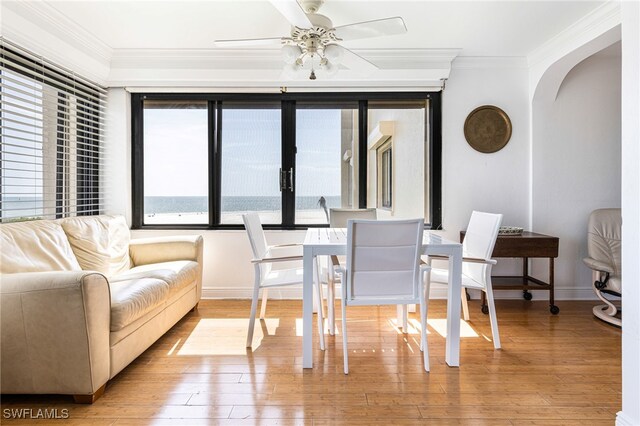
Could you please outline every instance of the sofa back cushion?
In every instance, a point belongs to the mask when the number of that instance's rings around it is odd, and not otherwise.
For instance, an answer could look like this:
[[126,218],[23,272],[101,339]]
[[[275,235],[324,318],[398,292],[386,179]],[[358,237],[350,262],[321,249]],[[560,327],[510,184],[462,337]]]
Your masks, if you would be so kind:
[[129,245],[130,239],[130,231],[123,216],[115,216],[102,215],[98,216],[90,216],[76,217],[59,220],[67,236],[72,249],[80,265],[83,270],[93,270],[102,273],[108,277],[125,272],[130,269]]
[[77,260],[61,225],[58,221],[44,220],[0,224],[0,273],[40,272],[53,271],[65,271],[82,270]]

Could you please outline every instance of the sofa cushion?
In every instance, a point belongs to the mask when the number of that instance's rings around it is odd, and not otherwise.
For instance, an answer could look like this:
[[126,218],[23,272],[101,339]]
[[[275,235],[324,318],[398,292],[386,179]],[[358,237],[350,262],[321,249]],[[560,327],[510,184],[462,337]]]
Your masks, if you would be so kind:
[[55,271],[65,271],[82,270],[76,258],[63,229],[58,221],[44,220],[37,220],[4,224],[0,225],[0,273],[38,272]]
[[165,304],[169,291],[169,286],[165,281],[154,278],[137,278],[135,279],[110,282],[111,300],[111,331],[117,331],[125,327],[156,308]]
[[116,216],[100,215],[69,218],[60,221],[78,261],[83,270],[94,270],[102,273],[109,277],[127,271],[130,267],[129,247],[130,233],[124,217]]
[[115,282],[143,278],[156,278],[164,281],[169,285],[170,293],[174,293],[197,281],[199,263],[192,261],[171,261],[161,263],[142,265],[134,267],[125,273],[111,278],[111,282]]

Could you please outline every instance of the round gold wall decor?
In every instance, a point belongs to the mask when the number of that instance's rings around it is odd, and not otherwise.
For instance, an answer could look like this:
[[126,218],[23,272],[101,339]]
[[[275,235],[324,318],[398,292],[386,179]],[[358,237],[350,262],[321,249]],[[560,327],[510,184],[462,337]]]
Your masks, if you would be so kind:
[[496,152],[503,148],[508,142],[511,136],[512,130],[511,122],[507,114],[501,109],[495,106],[489,105],[484,105],[473,110],[466,119],[464,125],[464,134],[467,141],[471,147],[480,152],[485,153],[491,153]]

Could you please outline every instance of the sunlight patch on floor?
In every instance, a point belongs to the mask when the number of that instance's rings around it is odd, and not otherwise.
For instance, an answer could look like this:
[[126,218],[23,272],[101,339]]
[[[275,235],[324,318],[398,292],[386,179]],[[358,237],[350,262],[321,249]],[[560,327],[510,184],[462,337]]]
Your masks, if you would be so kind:
[[[440,335],[446,338],[447,334],[447,319],[428,319],[427,322],[429,326],[433,329]],[[460,322],[460,338],[475,338],[480,337],[478,333],[474,331],[470,324],[465,321],[461,319]]]
[[[303,335],[303,318],[296,318],[295,322],[296,336],[301,338]],[[346,323],[350,324],[372,322],[378,321],[373,319],[359,320],[361,319],[355,320],[357,319],[352,320],[348,319]],[[336,335],[340,335],[338,330],[341,328],[341,319],[336,318]],[[325,334],[328,334],[328,319],[325,318],[324,324],[324,328]],[[313,319],[313,323],[314,333],[316,333],[315,328],[317,325],[317,317],[314,313]]]
[[[411,318],[408,319],[408,328],[407,333],[403,333],[402,329],[399,325],[396,317],[389,317],[386,322],[399,334],[406,334],[419,336],[421,331],[421,325],[419,319]],[[442,319],[427,319],[428,326],[441,336],[446,338],[447,321],[445,317]],[[461,319],[460,322],[460,338],[476,338],[481,337],[472,327],[469,323]],[[296,318],[295,325],[297,337],[303,337],[303,322],[302,318]],[[373,322],[376,320],[348,320],[348,324],[352,324],[358,322]],[[338,335],[341,326],[340,322],[337,318],[336,325],[336,335]],[[317,319],[314,314],[313,323],[314,331],[317,324]],[[328,323],[325,318],[325,334],[328,334]],[[431,330],[427,329],[427,334],[431,334]]]
[[[408,318],[408,329],[406,333],[403,333],[402,327],[398,323],[398,321],[396,317],[388,319],[388,323],[395,329],[398,334],[420,335],[421,329],[421,325],[419,320],[412,318]],[[427,329],[427,334],[431,334],[430,333]]]
[[[248,352],[245,347],[249,322],[249,318],[211,318],[209,319],[200,319],[194,328],[181,346],[179,341],[170,350],[169,355],[175,352],[178,346],[176,354],[180,356],[209,355],[244,355]],[[281,322],[277,317],[263,320],[256,319],[252,346],[254,350],[259,346],[262,339],[265,335],[274,335]]]

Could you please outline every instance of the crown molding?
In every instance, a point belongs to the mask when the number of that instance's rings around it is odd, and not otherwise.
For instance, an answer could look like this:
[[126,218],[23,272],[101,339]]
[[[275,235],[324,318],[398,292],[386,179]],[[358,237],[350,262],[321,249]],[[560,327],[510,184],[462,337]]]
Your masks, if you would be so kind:
[[546,60],[551,57],[557,56],[558,52],[582,39],[589,39],[594,38],[597,34],[602,33],[612,28],[621,23],[621,8],[620,1],[616,0],[611,0],[598,7],[570,26],[531,52],[527,57],[529,67],[532,67]]
[[111,60],[113,49],[101,40],[78,24],[59,11],[49,2],[37,1],[7,1],[3,6],[26,19],[37,24],[42,29],[59,38],[85,53],[94,57],[107,63]]
[[84,77],[99,84],[104,84],[109,72],[112,49],[108,46],[47,3],[39,1],[5,1],[1,3],[2,13],[2,35],[9,40],[59,65],[73,70]]
[[[161,66],[170,68],[203,69],[213,68],[220,69],[241,69],[249,67],[263,69],[282,69],[281,53],[279,49],[114,49],[111,59],[111,67],[116,68],[149,68]],[[360,49],[354,51],[358,54],[375,63],[382,69],[426,69],[436,66],[449,66],[461,49]]]
[[507,68],[528,69],[527,57],[487,57],[479,56],[475,57],[469,56],[458,56],[452,61],[452,69],[503,69]]
[[342,87],[346,86],[355,87],[361,85],[370,87],[374,85],[401,87],[441,87],[440,80],[448,77],[451,69],[451,63],[458,53],[459,49],[367,49],[355,50],[356,53],[375,63],[380,68],[367,77],[342,67],[334,78],[325,80],[309,81],[305,79],[297,80],[286,79],[282,75],[283,64],[280,49],[116,49],[113,54],[108,82],[111,87],[159,87],[166,86],[189,87],[231,87],[235,86],[266,87]]

